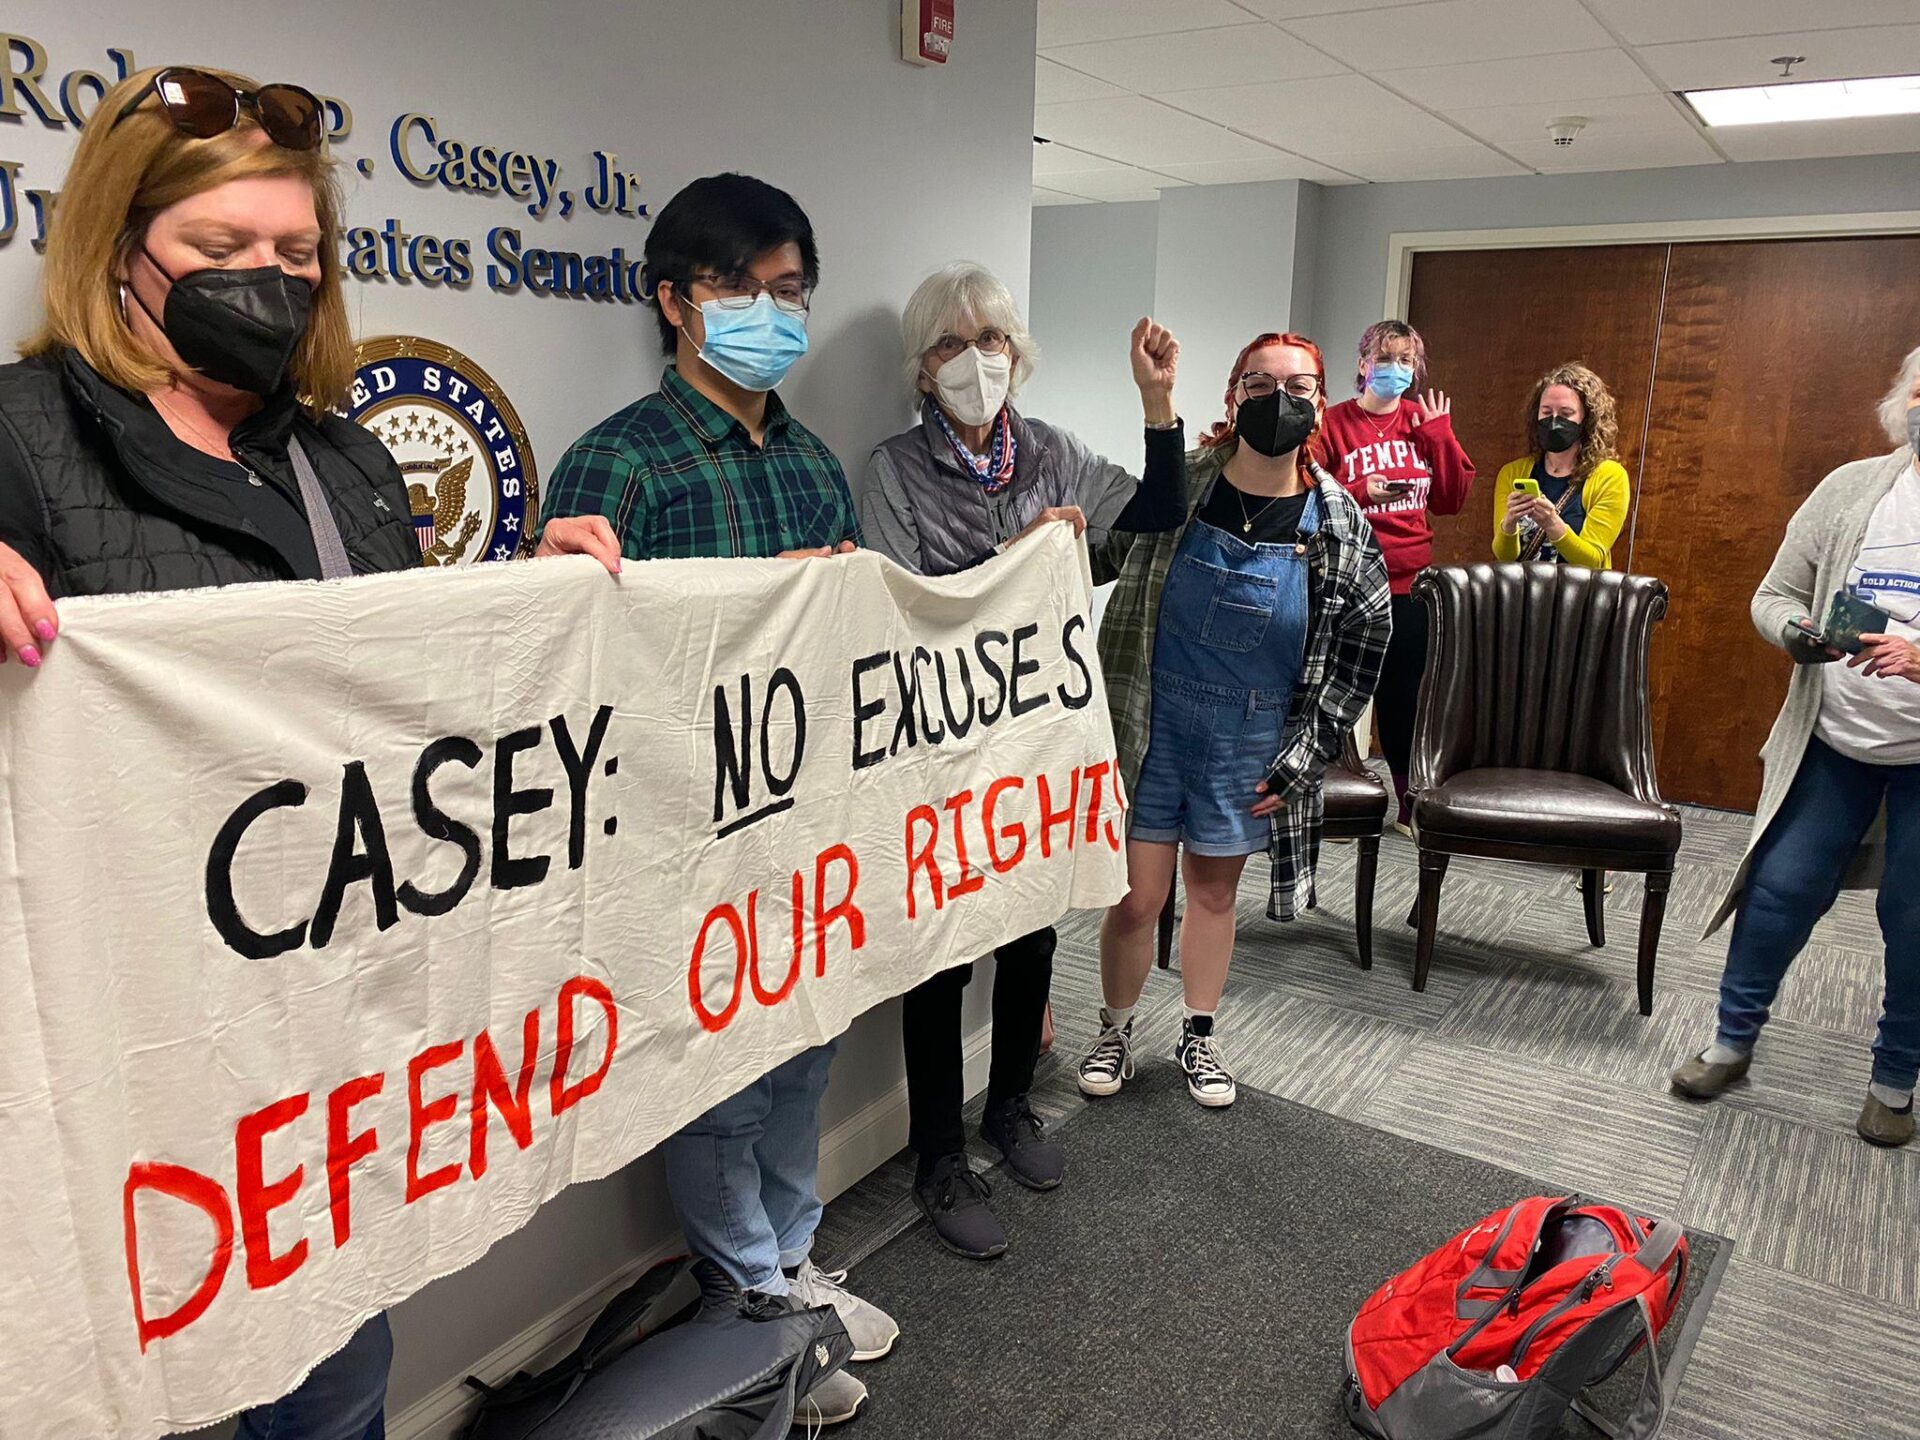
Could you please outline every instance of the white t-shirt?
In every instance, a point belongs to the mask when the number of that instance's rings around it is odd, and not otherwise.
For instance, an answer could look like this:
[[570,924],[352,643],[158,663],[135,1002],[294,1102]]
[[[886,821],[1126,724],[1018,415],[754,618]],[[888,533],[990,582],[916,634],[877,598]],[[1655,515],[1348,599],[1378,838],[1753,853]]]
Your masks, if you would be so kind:
[[[1822,705],[1816,728],[1819,738],[1841,754],[1872,764],[1897,765],[1920,763],[1920,684],[1903,678],[1870,676],[1839,661],[1824,668]],[[1889,615],[1887,633],[1920,643],[1920,474],[1909,464],[1871,515],[1861,551],[1848,571],[1847,584],[1862,597]]]

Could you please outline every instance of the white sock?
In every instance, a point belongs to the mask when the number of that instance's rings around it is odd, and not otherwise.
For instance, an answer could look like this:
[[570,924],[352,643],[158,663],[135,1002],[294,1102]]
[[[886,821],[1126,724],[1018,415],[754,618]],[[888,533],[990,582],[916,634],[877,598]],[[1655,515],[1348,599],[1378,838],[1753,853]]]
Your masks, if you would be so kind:
[[1904,1091],[1898,1090],[1891,1086],[1875,1082],[1869,1085],[1869,1094],[1889,1108],[1897,1111],[1902,1110],[1912,1102],[1914,1097],[1914,1090],[1910,1088]]
[[1716,1040],[1706,1048],[1702,1057],[1707,1063],[1719,1065],[1730,1064],[1747,1057],[1750,1051],[1741,1051]]
[[1117,1029],[1124,1029],[1134,1012],[1135,1006],[1115,1007],[1103,1005],[1102,1010],[1103,1023]]

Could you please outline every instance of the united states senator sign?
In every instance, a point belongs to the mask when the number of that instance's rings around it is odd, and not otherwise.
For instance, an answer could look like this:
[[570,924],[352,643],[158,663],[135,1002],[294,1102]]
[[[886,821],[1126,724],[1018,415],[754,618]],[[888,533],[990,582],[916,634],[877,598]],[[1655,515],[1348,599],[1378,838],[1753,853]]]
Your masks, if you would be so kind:
[[0,1267],[15,1297],[0,1313],[0,1428],[8,1436],[155,1437],[285,1393],[372,1314],[478,1257],[566,1185],[609,1174],[751,1079],[937,971],[1124,890],[1123,818],[1082,550],[1056,525],[992,565],[943,581],[921,581],[872,554],[803,562],[657,562],[611,578],[585,559],[73,603],[43,671],[0,670]]

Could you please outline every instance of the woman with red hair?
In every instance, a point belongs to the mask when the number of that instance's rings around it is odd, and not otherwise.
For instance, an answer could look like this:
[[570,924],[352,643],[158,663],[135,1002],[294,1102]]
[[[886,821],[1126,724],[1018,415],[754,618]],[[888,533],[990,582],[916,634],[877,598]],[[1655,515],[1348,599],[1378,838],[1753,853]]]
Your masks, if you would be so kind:
[[1322,775],[1373,692],[1390,633],[1390,591],[1380,547],[1352,495],[1307,456],[1324,414],[1324,365],[1317,345],[1296,333],[1266,333],[1243,349],[1228,378],[1225,416],[1186,457],[1186,522],[1171,533],[1139,534],[1117,529],[1094,557],[1096,580],[1117,580],[1098,636],[1123,782],[1130,800],[1128,843],[1129,895],[1107,915],[1100,940],[1103,999],[1098,1036],[1080,1065],[1079,1086],[1088,1096],[1114,1095],[1133,1073],[1131,1016],[1151,968],[1154,925],[1169,892],[1180,847],[1187,902],[1180,947],[1185,1013],[1177,1054],[1193,1098],[1205,1107],[1231,1105],[1237,1091],[1213,1027],[1235,940],[1235,902],[1246,859],[1264,848],[1273,860],[1269,914],[1288,921],[1311,888],[1322,826]]

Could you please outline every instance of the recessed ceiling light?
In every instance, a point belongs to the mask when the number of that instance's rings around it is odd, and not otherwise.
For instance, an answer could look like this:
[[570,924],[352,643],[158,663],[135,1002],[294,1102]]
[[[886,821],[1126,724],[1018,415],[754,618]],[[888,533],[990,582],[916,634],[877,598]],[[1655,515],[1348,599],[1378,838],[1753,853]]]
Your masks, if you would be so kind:
[[1711,126],[1729,126],[1920,113],[1920,74],[1830,81],[1789,82],[1769,85],[1684,91],[1680,92],[1704,124]]

